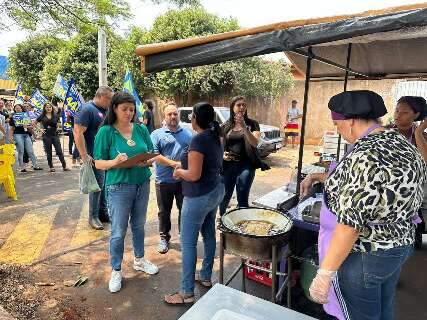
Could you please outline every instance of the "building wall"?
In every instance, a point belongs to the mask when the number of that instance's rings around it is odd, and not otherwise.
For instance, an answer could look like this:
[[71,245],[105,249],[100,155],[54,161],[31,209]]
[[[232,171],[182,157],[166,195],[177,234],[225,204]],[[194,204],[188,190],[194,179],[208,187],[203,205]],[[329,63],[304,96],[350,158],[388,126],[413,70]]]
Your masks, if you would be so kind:
[[[334,130],[333,124],[330,118],[330,113],[327,106],[330,98],[334,95],[343,91],[343,81],[333,81],[317,82],[313,81],[310,83],[305,140],[307,144],[318,144],[322,138],[324,131]],[[283,130],[283,125],[286,117],[287,111],[290,106],[293,99],[299,100],[298,106],[302,111],[304,92],[304,80],[296,80],[294,86],[288,93],[272,104],[269,99],[247,99],[249,116],[264,124],[276,126]],[[387,122],[392,113],[394,106],[394,93],[397,80],[351,80],[348,85],[348,90],[371,90],[381,95],[384,100],[389,113],[383,121]],[[228,106],[231,97],[214,97],[216,98],[206,100],[216,106]],[[158,107],[156,111],[156,124],[159,125],[162,118],[161,113],[165,104],[163,101],[157,100]],[[185,103],[185,106],[190,106],[204,99],[192,99]],[[175,102],[180,106],[184,106],[182,98],[176,97]]]

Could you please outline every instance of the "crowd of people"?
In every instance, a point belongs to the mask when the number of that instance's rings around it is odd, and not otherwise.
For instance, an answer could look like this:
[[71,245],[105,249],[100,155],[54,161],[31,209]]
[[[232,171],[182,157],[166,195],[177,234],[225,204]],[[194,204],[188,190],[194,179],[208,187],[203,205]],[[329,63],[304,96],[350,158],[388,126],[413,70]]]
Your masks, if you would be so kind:
[[33,144],[36,138],[40,138],[43,142],[44,149],[50,172],[55,172],[52,156],[53,147],[62,165],[63,171],[70,171],[66,163],[60,141],[59,134],[62,129],[61,120],[61,114],[62,110],[48,102],[45,104],[40,112],[36,112],[33,107],[29,102],[18,102],[14,105],[9,101],[0,100],[0,143],[7,144],[16,144],[18,171],[25,174],[29,169],[28,164],[30,160],[34,171],[43,170],[33,150]]
[[[257,121],[248,117],[245,98],[239,95],[230,101],[230,119],[221,126],[216,122],[213,105],[205,102],[194,104],[191,115],[192,132],[180,125],[176,103],[168,103],[163,110],[162,128],[154,129],[154,103],[148,102],[146,120],[142,124],[136,116],[136,106],[133,96],[125,92],[114,92],[108,87],[99,87],[92,101],[85,104],[73,120],[73,136],[77,149],[75,153],[86,163],[91,163],[101,191],[89,193],[89,225],[95,229],[103,229],[103,223],[111,222],[110,250],[111,276],[109,283],[109,292],[118,292],[121,288],[125,236],[130,222],[134,255],[133,269],[151,274],[159,273],[159,268],[144,257],[145,226],[150,190],[151,165],[154,165],[160,239],[157,252],[164,255],[169,251],[171,235],[171,213],[174,199],[179,213],[178,220],[182,256],[180,289],[164,296],[164,301],[169,304],[193,303],[195,283],[208,287],[212,287],[212,274],[216,244],[216,216],[225,214],[232,195],[236,190],[238,207],[249,207],[248,200],[256,169],[269,169],[258,157],[256,147],[260,138],[260,129]],[[324,183],[324,200],[320,215],[319,250],[319,270],[310,287],[310,293],[313,300],[324,305],[325,312],[339,319],[392,319],[396,287],[402,266],[412,254],[414,244],[419,247],[425,227],[422,213],[426,183],[427,137],[424,132],[427,127],[427,103],[422,97],[403,97],[397,102],[393,126],[383,127],[378,120],[387,113],[382,97],[373,92],[363,90],[344,92],[331,98],[329,105],[332,119],[338,133],[353,146],[339,163],[331,163],[328,173],[309,174],[301,183],[300,197],[304,196],[315,182]],[[19,167],[23,167],[23,152],[27,151],[35,170],[40,169],[32,148],[30,128],[16,126],[9,109],[0,103],[0,112],[8,121],[8,130],[3,124],[1,132],[9,132],[9,139],[17,145]],[[44,144],[48,162],[52,169],[52,144],[64,168],[67,169],[56,132],[58,117],[51,105],[46,104],[36,122],[42,124]],[[153,153],[157,155],[128,168],[120,165],[140,153]],[[203,238],[204,255],[201,271],[196,272],[198,234]],[[289,123],[295,122],[301,115],[294,100],[288,115]],[[14,112],[22,112],[22,105],[14,105]]]
[[[151,168],[154,164],[160,240],[157,252],[164,254],[169,250],[171,235],[171,214],[174,198],[179,212],[179,226],[182,256],[182,279],[180,292],[165,296],[165,301],[172,304],[194,302],[194,282],[199,281],[202,285],[210,286],[216,245],[216,213],[221,203],[225,211],[234,189],[239,190],[238,206],[248,206],[248,198],[256,167],[251,167],[260,134],[258,122],[248,118],[244,97],[237,97],[231,102],[232,119],[221,128],[215,118],[214,107],[207,103],[196,104],[193,108],[191,123],[195,134],[188,129],[180,126],[177,106],[173,103],[167,104],[163,111],[163,127],[154,130],[152,102],[145,103],[150,113],[147,121],[140,123],[136,117],[135,99],[126,92],[113,93],[109,87],[99,87],[93,100],[83,106],[81,111],[75,116],[73,133],[78,151],[83,161],[93,163],[94,174],[102,191],[89,193],[89,224],[95,229],[102,229],[105,222],[111,221],[110,253],[112,270],[109,286],[111,292],[120,291],[122,277],[121,266],[124,250],[124,241],[129,221],[131,227],[134,253],[134,269],[151,274],[158,273],[158,267],[144,258],[144,232],[150,189]],[[122,168],[119,164],[138,154],[151,152],[159,155],[130,168]],[[203,236],[205,255],[202,270],[195,276],[197,254],[196,248],[199,233]],[[233,178],[225,188],[223,178],[224,146],[228,156],[226,160],[233,169]],[[232,161],[238,165],[232,167]],[[237,169],[241,165],[245,170]]]

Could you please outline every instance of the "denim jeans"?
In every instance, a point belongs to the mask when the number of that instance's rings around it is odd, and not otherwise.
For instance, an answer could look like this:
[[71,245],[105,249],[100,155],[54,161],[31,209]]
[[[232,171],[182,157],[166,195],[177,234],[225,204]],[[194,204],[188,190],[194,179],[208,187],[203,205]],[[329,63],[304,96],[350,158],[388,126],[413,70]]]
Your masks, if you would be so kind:
[[197,197],[184,197],[181,215],[181,237],[182,265],[181,294],[194,294],[194,286],[195,272],[197,257],[197,245],[199,231],[202,234],[204,246],[204,256],[200,275],[203,280],[211,280],[216,246],[216,235],[215,224],[216,212],[221,201],[224,195],[224,188],[223,183],[219,183],[212,191],[204,195]]
[[413,245],[407,245],[385,250],[379,250],[374,252],[362,253],[350,253],[338,271],[338,278],[339,286],[345,302],[351,320],[391,320],[395,319],[394,314],[396,285],[399,279],[402,266],[411,255],[413,251]]
[[129,220],[131,226],[134,254],[136,258],[144,257],[144,244],[146,215],[150,190],[150,183],[148,181],[140,185],[130,184],[120,184],[110,185],[107,187],[108,199],[108,207],[111,220],[110,253],[112,270],[121,270],[121,263],[123,259],[124,249],[124,242]]
[[66,164],[61,146],[60,138],[56,135],[52,136],[53,135],[44,134],[43,137],[43,142],[46,155],[49,167],[53,169],[52,150],[52,146],[55,148],[56,154],[60,160],[63,168],[65,168]]
[[23,157],[24,155],[24,150],[26,150],[28,155],[31,160],[33,167],[38,167],[37,160],[33,150],[33,147],[30,135],[26,134],[14,134],[13,136],[15,141],[18,153],[18,166],[22,169],[24,165]]
[[255,169],[247,162],[224,161],[223,172],[225,191],[225,195],[220,205],[220,215],[222,216],[226,211],[234,191],[235,186],[236,190],[237,197],[238,207],[249,207],[249,195],[250,191],[255,175]]
[[96,169],[93,165],[93,169],[95,177],[101,190],[102,191],[89,193],[89,217],[98,217],[106,212],[107,212],[107,207],[106,202],[104,182],[105,182],[105,176],[106,172],[103,170]]

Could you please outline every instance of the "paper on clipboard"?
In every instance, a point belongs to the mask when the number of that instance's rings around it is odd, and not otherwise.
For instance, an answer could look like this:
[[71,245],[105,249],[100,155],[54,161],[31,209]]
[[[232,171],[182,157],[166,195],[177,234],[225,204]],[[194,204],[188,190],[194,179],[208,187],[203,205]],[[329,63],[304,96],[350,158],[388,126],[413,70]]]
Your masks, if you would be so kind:
[[137,155],[128,159],[125,161],[121,162],[121,163],[114,166],[111,168],[130,168],[136,166],[138,163],[146,161],[155,157],[159,155],[158,153],[141,153]]

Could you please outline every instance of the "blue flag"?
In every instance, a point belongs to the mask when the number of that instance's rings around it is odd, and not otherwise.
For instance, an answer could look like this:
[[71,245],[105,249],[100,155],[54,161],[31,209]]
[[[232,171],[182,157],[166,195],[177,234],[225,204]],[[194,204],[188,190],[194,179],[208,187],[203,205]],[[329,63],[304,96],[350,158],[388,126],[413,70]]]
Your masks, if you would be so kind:
[[65,109],[69,111],[70,112],[72,116],[74,116],[80,111],[81,107],[84,102],[82,98],[77,89],[77,87],[74,79],[71,79],[69,83],[68,89],[65,97],[64,104]]
[[30,104],[35,108],[35,112],[40,114],[43,109],[43,107],[48,101],[48,99],[44,97],[38,89],[35,89],[33,93],[30,98]]
[[54,92],[55,96],[64,101],[65,99],[66,94],[68,90],[68,85],[66,80],[59,74],[58,73],[57,77],[53,90],[53,94]]
[[22,84],[18,84],[18,86],[15,93],[15,99],[14,104],[23,103],[24,103],[24,99],[25,95],[22,89]]
[[128,93],[132,95],[135,99],[136,105],[136,109],[137,117],[139,118],[143,116],[143,106],[138,96],[134,86],[131,72],[127,69],[124,79],[123,90]]

